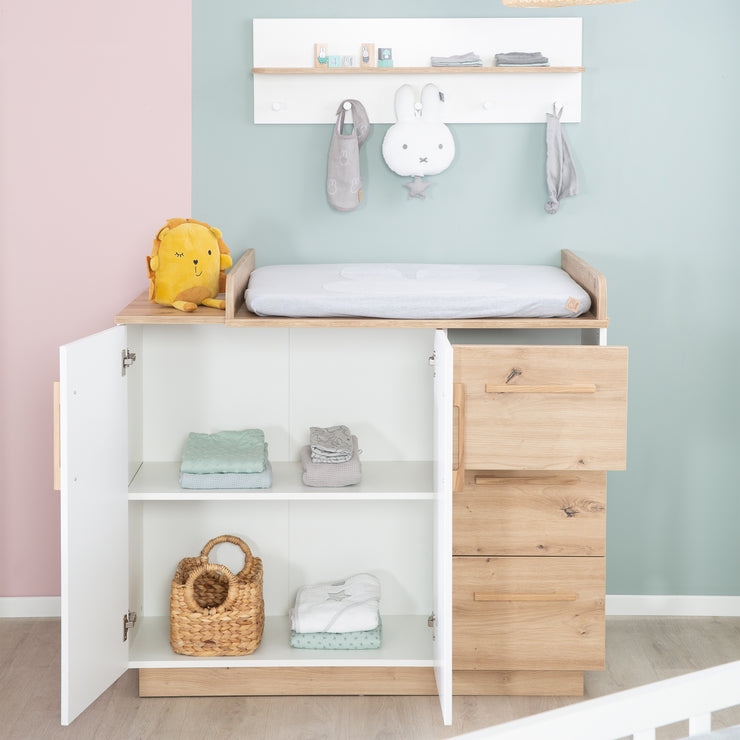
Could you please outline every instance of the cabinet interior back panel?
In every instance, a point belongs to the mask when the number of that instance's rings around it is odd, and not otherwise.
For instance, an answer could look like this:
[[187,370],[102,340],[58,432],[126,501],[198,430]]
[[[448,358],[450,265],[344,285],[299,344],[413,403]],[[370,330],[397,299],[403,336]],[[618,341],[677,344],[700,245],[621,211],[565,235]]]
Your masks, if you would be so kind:
[[431,460],[432,373],[427,360],[432,351],[433,333],[426,330],[365,329],[358,331],[335,329],[234,329],[194,326],[147,327],[143,343],[146,367],[142,399],[144,461],[179,461],[188,433],[250,428],[264,429],[271,461],[298,460],[300,447],[308,443],[309,427],[346,424],[358,438],[363,460]]
[[[430,501],[393,503],[353,501],[335,502],[211,502],[191,502],[147,502],[142,531],[144,572],[139,575],[143,585],[143,614],[147,616],[166,616],[172,576],[180,559],[187,556],[196,556],[209,538],[228,533],[238,535],[263,562],[265,610],[267,615],[285,615],[294,602],[296,590],[303,585],[340,579],[357,572],[372,572],[381,582],[381,611],[386,614],[426,614],[432,610],[432,587],[429,560],[432,544],[432,509]],[[212,562],[222,562],[235,573],[244,565],[241,550],[227,543],[214,547],[210,558]]]

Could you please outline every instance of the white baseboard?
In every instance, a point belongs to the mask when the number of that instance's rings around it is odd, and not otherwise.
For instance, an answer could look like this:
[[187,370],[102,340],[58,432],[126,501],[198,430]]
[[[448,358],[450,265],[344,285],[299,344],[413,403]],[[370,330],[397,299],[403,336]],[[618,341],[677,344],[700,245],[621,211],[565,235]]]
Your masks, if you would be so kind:
[[[606,616],[699,616],[740,617],[740,596],[663,595],[606,595]],[[61,612],[61,597],[0,597],[0,618],[60,617]]]
[[740,617],[740,596],[669,595],[606,595],[606,616],[693,616]]
[[61,597],[0,597],[0,618],[20,618],[43,617],[59,617],[61,614]]

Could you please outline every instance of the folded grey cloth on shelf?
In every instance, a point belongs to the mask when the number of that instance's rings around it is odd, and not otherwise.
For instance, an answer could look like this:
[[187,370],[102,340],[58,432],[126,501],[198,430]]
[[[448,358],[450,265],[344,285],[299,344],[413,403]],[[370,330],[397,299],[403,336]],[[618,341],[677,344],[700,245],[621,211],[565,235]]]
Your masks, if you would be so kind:
[[352,434],[353,454],[347,462],[330,464],[313,462],[311,458],[311,447],[307,445],[301,448],[300,457],[303,470],[302,480],[305,485],[313,487],[341,487],[359,483],[361,479],[361,467],[357,437]]
[[316,463],[328,463],[337,464],[347,462],[353,455],[353,438],[349,429],[345,424],[325,428],[310,426],[309,443],[312,461]]
[[549,59],[539,52],[509,52],[507,53],[499,53],[495,54],[495,61],[498,66],[549,66]]
[[469,52],[465,54],[455,55],[446,57],[432,56],[431,61],[432,66],[482,66],[482,61],[479,55],[474,52]]

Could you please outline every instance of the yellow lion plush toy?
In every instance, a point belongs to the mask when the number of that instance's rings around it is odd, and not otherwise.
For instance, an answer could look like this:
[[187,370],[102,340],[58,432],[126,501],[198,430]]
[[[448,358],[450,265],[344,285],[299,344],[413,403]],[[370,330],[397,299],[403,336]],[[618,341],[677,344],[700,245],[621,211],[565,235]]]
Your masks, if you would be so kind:
[[168,219],[166,224],[157,234],[153,243],[152,255],[146,258],[148,276],[150,280],[149,299],[153,302],[173,307],[186,312],[194,311],[199,304],[225,310],[225,301],[216,298],[225,288],[225,272],[232,264],[230,253],[222,238],[221,232],[208,224],[191,219]]

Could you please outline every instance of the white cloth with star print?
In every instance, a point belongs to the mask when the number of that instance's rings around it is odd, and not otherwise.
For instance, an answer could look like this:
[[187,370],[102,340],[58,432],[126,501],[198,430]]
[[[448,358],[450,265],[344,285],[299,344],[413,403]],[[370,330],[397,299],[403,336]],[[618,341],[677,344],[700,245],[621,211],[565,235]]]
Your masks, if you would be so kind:
[[359,573],[337,581],[304,586],[298,589],[294,608],[290,610],[291,624],[293,631],[301,633],[326,632],[351,632],[372,630],[378,627],[379,619],[380,583],[374,575],[367,573]]

